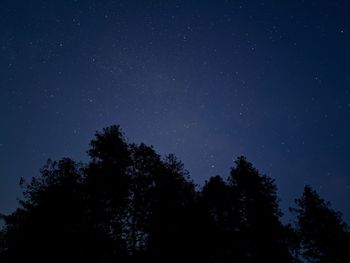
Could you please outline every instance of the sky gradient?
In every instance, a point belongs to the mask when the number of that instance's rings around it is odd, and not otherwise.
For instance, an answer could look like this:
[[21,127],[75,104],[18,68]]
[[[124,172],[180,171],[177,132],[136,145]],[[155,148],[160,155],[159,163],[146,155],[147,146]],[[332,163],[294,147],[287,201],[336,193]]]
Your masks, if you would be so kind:
[[294,0],[286,1],[149,1],[37,0],[33,1],[3,0],[0,9],[0,164],[0,213],[7,213],[16,208],[21,191],[18,185],[19,177],[30,178],[39,174],[39,170],[48,158],[57,159],[67,156],[79,161],[87,160],[86,149],[96,130],[114,124],[120,124],[130,142],[144,142],[153,146],[161,154],[174,153],[182,160],[196,183],[201,184],[211,176],[219,174],[226,178],[235,158],[244,154],[260,171],[276,179],[284,212],[301,193],[305,184],[309,184],[350,222],[350,18],[350,1],[310,1]]

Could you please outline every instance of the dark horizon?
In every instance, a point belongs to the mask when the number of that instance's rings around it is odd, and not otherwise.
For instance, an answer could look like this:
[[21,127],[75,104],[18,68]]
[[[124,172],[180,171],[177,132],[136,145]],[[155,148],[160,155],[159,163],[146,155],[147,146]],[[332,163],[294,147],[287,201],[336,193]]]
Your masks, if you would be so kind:
[[21,179],[24,196],[14,213],[0,216],[6,224],[0,230],[0,260],[6,262],[60,262],[69,260],[79,262],[114,262],[132,259],[141,260],[189,260],[217,262],[223,260],[252,263],[256,262],[287,263],[316,262],[349,263],[350,228],[343,220],[339,212],[333,209],[310,185],[306,185],[291,210],[294,223],[283,223],[281,219],[282,214],[278,203],[279,197],[274,179],[263,174],[244,156],[237,157],[227,179],[217,176],[210,177],[201,188],[197,188],[183,164],[175,155],[171,154],[162,157],[151,147],[143,143],[138,144],[127,141],[119,125],[112,125],[97,132],[90,142],[88,151],[89,161],[80,164],[68,157],[57,161],[49,160],[41,170],[41,175],[29,180]]
[[39,174],[39,170],[48,158],[55,160],[70,156],[77,161],[87,161],[88,142],[96,131],[113,124],[120,124],[130,141],[154,146],[159,154],[173,153],[184,163],[194,181],[201,185],[212,176],[228,177],[235,158],[244,155],[262,172],[275,179],[283,211],[289,220],[287,208],[300,196],[306,184],[312,185],[323,198],[330,201],[334,209],[343,212],[345,222],[350,223],[350,67],[350,40],[349,1],[232,1],[122,1],[68,0],[63,3],[52,0],[45,1],[3,0],[0,13],[0,116],[3,126],[0,132],[0,213],[10,213],[18,206],[16,198],[21,198],[21,190],[18,184],[21,177],[27,180]]
[[[292,202],[288,205],[281,200],[280,192],[277,186],[277,194],[279,195],[278,202],[281,208],[282,215],[281,219],[283,223],[294,223],[295,218],[293,216],[289,208],[295,207],[295,202],[301,194],[305,186],[313,186],[306,182],[303,187],[296,192]],[[195,181],[191,173],[191,171],[186,168],[186,163],[184,163],[184,168],[188,173],[188,174],[195,185],[195,188],[200,191],[202,188],[212,177],[219,176],[225,179],[230,178],[230,171],[234,165],[235,160],[241,156],[234,156],[232,164],[227,170],[227,175],[215,174],[212,175],[207,178],[204,178],[202,182]],[[78,163],[85,163],[89,157],[87,147],[85,151],[85,158],[75,159],[70,156],[63,156],[55,158],[49,158],[37,169],[37,173],[32,177],[37,179],[40,175],[40,170],[44,168],[47,164],[47,162],[57,162],[63,159],[68,158]],[[23,190],[21,185],[22,179],[24,182],[28,182],[33,178],[19,177],[17,181],[17,186],[19,190],[19,196],[17,196],[15,201],[16,203],[12,210],[5,211],[1,211],[0,214],[9,214],[13,212],[18,206],[18,201],[24,199]],[[349,224],[346,217],[347,214],[337,208],[334,204],[327,199],[326,200],[329,204],[331,208],[338,212],[346,223]],[[138,142],[132,142],[122,128],[120,130],[124,135],[127,142],[132,143],[141,144],[146,143],[142,141]],[[262,175],[266,175],[274,179],[276,184],[278,185],[278,182],[275,177],[265,173],[262,170]],[[164,153],[160,155],[163,158],[170,154],[170,155],[174,153]],[[148,145],[157,152],[158,149],[153,146],[155,145]],[[0,217],[0,226],[2,226],[3,222]],[[100,132],[102,129],[94,131],[95,133]],[[251,161],[249,157],[247,161]],[[255,167],[260,171],[259,167]],[[89,146],[89,143],[86,144]],[[179,159],[179,161],[183,161]]]

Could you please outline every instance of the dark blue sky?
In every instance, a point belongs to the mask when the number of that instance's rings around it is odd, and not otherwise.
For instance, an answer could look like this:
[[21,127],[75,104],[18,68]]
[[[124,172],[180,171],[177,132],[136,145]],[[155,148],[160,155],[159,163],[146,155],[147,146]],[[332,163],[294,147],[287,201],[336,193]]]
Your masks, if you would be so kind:
[[185,164],[195,182],[200,184],[213,175],[227,176],[235,158],[244,154],[260,170],[276,179],[284,211],[299,196],[305,184],[310,184],[350,221],[350,12],[350,1],[300,1],[217,1],[145,1],[40,0],[34,1],[2,0],[0,12],[0,212],[7,213],[17,206],[16,198],[20,197],[19,178],[35,176],[48,157],[55,159],[66,156],[85,161],[89,142],[95,131],[112,124],[120,124],[130,141],[151,143],[160,154],[175,153]]

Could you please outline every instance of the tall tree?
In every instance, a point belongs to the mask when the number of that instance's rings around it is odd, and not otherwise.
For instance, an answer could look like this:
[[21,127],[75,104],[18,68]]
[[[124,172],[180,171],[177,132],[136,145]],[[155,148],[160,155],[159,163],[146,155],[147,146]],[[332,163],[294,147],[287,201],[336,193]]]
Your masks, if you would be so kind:
[[41,170],[41,177],[35,178],[27,185],[22,181],[24,189],[24,200],[20,201],[20,207],[16,211],[9,215],[4,217],[6,225],[3,238],[6,246],[3,250],[4,262],[18,262],[25,260],[39,262],[57,262],[61,260],[84,260],[89,255],[85,235],[90,232],[86,227],[85,221],[86,213],[84,202],[84,195],[81,185],[82,175],[80,167],[70,159],[63,159],[58,162],[48,161],[47,165]]
[[150,255],[160,257],[167,259],[172,258],[185,259],[190,256],[193,251],[195,236],[195,226],[196,222],[193,221],[192,208],[194,204],[195,194],[194,184],[189,179],[188,171],[184,169],[184,165],[173,155],[168,155],[163,161],[163,166],[161,171],[157,176],[155,182],[155,186],[152,192],[152,203],[151,207],[152,215],[150,227],[149,248]]
[[341,263],[350,262],[350,255],[349,251],[350,247],[350,238],[347,225],[343,221],[340,214],[334,211],[327,202],[318,195],[316,191],[309,186],[306,186],[302,195],[299,199],[296,199],[296,207],[291,209],[296,214],[296,224],[301,243],[301,254],[307,262],[314,263]]
[[237,199],[237,210],[239,214],[239,231],[241,239],[240,245],[240,249],[244,254],[244,261],[249,262],[290,262],[292,259],[284,237],[285,229],[280,220],[281,212],[278,205],[277,189],[272,178],[260,174],[256,168],[243,157],[239,157],[235,162],[235,167],[232,168],[229,179],[229,183]]
[[89,224],[94,226],[94,232],[96,235],[93,239],[94,241],[98,240],[97,245],[100,251],[101,257],[111,260],[117,257],[123,257],[127,255],[127,243],[124,232],[125,232],[128,224],[126,217],[130,187],[130,181],[129,170],[131,163],[131,155],[129,147],[119,126],[115,125],[105,128],[101,132],[96,132],[95,137],[90,143],[90,148],[88,152],[91,159],[85,170],[85,185],[89,210]]
[[160,156],[155,152],[153,148],[141,143],[140,145],[134,144],[130,144],[131,160],[131,165],[129,171],[130,181],[129,204],[127,217],[129,222],[127,234],[128,238],[128,249],[133,256],[142,255],[148,246],[149,232],[153,210],[152,212],[152,202],[154,202],[154,198],[153,193],[157,183],[157,178],[162,171],[162,164]]
[[213,176],[205,184],[201,193],[200,204],[204,210],[202,210],[202,224],[206,224],[203,228],[205,232],[202,242],[202,246],[205,247],[204,253],[206,254],[206,258],[213,261],[222,260],[240,260],[240,250],[239,252],[238,240],[240,239],[238,230],[239,224],[239,217],[235,195],[235,193],[229,185],[219,176]]
[[189,204],[193,203],[194,195],[194,185],[188,179],[188,174],[181,163],[172,155],[167,156],[165,160],[161,160],[160,156],[154,152],[153,148],[140,143],[140,145],[131,145],[132,158],[133,162],[131,173],[132,180],[130,205],[131,239],[132,248],[138,250],[139,255],[166,259],[170,257],[179,257],[189,253],[184,252],[189,246],[184,245],[189,241],[191,233],[190,228]]

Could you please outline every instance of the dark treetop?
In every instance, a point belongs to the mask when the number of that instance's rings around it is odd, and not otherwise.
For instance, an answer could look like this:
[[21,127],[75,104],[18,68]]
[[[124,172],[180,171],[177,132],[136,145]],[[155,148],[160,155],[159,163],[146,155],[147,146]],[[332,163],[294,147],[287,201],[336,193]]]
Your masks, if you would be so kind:
[[283,225],[280,220],[282,214],[278,204],[277,188],[272,178],[261,174],[245,157],[237,158],[226,180],[219,176],[212,177],[200,188],[196,189],[182,163],[173,154],[162,158],[150,147],[144,144],[135,144],[127,143],[118,126],[111,126],[96,134],[90,145],[89,162],[77,164],[72,159],[64,158],[57,162],[48,161],[41,171],[41,175],[28,182],[21,178],[21,185],[24,190],[24,198],[15,212],[0,217],[6,222],[0,233],[0,262],[112,262],[139,259],[146,261],[151,259],[172,260],[202,260],[215,262],[229,260],[233,262],[248,263],[268,262],[275,263],[302,263],[342,263],[349,262],[350,232],[340,215],[331,208],[310,186],[306,186],[302,195],[291,209],[295,217],[294,224]]

